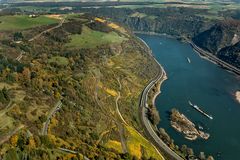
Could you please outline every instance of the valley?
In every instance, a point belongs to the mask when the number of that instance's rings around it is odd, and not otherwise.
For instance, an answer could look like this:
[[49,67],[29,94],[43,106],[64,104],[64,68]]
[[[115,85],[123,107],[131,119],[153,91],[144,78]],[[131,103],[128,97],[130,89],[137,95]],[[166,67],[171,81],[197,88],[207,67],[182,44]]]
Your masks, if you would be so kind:
[[[210,1],[206,2],[184,1],[173,2],[167,1],[132,1],[86,2],[18,1],[10,2],[1,0],[0,7],[0,116],[0,159],[109,159],[124,159],[129,160],[142,159],[173,160],[192,159],[209,160],[225,158],[232,160],[239,148],[237,143],[233,148],[234,142],[239,139],[234,132],[233,125],[228,125],[220,132],[221,123],[233,124],[239,112],[237,104],[239,87],[240,41],[239,3]],[[189,99],[193,99],[199,103],[204,104],[204,109],[209,110],[214,114],[214,120],[210,122],[184,107]],[[177,108],[177,113],[178,120],[173,118],[170,125],[169,114],[172,108]],[[184,134],[187,138],[197,140],[191,143],[176,131],[187,133],[189,128],[195,134]],[[235,140],[229,141],[221,140],[221,132]],[[204,131],[197,130],[197,125],[204,123]],[[231,112],[234,116],[223,122],[224,113],[228,118]],[[222,103],[214,103],[220,97]],[[194,53],[193,48],[200,54]],[[203,133],[210,133],[210,137]],[[203,137],[202,141],[196,138]],[[226,147],[221,146],[223,141]]]

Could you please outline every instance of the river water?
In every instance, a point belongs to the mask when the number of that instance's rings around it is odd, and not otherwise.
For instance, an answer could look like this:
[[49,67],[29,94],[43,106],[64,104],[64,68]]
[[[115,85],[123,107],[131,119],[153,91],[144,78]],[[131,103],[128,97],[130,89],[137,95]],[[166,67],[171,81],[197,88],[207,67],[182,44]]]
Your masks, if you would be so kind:
[[[161,88],[162,93],[156,98],[156,105],[161,117],[161,121],[158,127],[163,127],[174,140],[176,144],[180,146],[184,144],[194,149],[194,152],[198,154],[201,151],[213,155],[216,160],[238,160],[240,152],[240,104],[235,99],[234,94],[236,90],[240,90],[240,77],[233,74],[204,59],[200,58],[198,54],[194,52],[190,45],[186,43],[180,42],[174,39],[161,36],[143,35],[139,34],[137,35],[146,42],[152,50],[155,57],[164,68],[167,74],[168,79],[163,84]],[[175,131],[170,125],[169,116],[169,112],[172,108],[176,108],[187,116],[194,123],[203,127],[205,132],[210,133],[210,138],[207,140],[198,139],[194,141],[186,140],[182,134]],[[213,116],[213,121],[207,118],[191,107],[188,103],[189,100],[200,107],[209,114]],[[189,57],[191,61],[189,64],[186,57]],[[217,156],[218,152],[220,152],[221,156]]]

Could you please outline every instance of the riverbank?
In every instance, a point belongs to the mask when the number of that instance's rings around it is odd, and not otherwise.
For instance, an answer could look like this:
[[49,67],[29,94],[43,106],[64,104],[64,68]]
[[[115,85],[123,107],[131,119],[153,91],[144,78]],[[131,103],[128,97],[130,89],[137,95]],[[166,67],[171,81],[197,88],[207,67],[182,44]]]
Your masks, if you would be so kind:
[[154,96],[152,98],[152,103],[155,107],[156,106],[155,103],[155,101],[157,97],[161,92],[161,86],[164,81],[168,79],[167,76],[166,72],[164,71],[166,70],[163,70],[164,74],[163,72],[163,79],[161,81],[155,82],[158,83],[157,92],[155,92]]
[[224,61],[218,58],[211,53],[210,53],[206,51],[201,48],[199,48],[196,44],[191,41],[191,39],[187,39],[186,37],[176,36],[169,35],[164,33],[163,34],[154,32],[149,32],[137,31],[133,31],[133,33],[138,34],[152,35],[159,36],[164,36],[170,38],[176,39],[180,41],[185,43],[189,43],[196,52],[200,57],[209,61],[219,66],[224,69],[229,71],[237,75],[240,75],[240,69],[239,69]]
[[[192,148],[195,154],[199,156],[199,153],[204,151],[207,155],[212,154],[214,158],[218,156],[214,153],[222,152],[221,159],[227,159],[232,160],[236,155],[237,149],[232,146],[234,144],[226,139],[222,139],[222,134],[235,139],[240,139],[235,130],[239,131],[240,128],[234,125],[240,112],[239,107],[235,99],[235,93],[240,88],[239,78],[225,70],[223,70],[219,67],[200,58],[189,45],[171,38],[170,39],[163,36],[152,36],[139,34],[138,36],[144,40],[150,47],[154,56],[160,64],[164,66],[164,69],[167,73],[168,79],[161,87],[161,94],[156,99],[156,105],[161,117],[161,121],[158,126],[160,132],[162,136],[161,137],[168,146],[171,145],[171,141],[173,138],[175,144],[181,148],[184,143],[187,147]],[[190,141],[184,138],[184,136],[171,127],[169,119],[169,112],[174,107],[195,123],[197,130],[202,128],[212,136],[206,141],[202,139],[198,139],[195,141]],[[189,106],[188,101],[190,100],[200,105],[203,110],[213,114],[214,120],[210,120],[206,118]],[[222,115],[226,117],[232,117],[226,119],[226,123],[230,125],[221,125]],[[187,63],[187,56],[191,59],[192,63]],[[164,135],[164,129],[168,135]]]
[[[148,50],[148,53],[158,65],[159,69],[157,74],[156,75],[153,79],[149,81],[148,85],[144,88],[143,92],[142,92],[139,106],[139,110],[140,118],[142,125],[144,129],[144,132],[146,136],[158,149],[163,154],[165,158],[173,160],[183,160],[183,158],[181,157],[167,146],[157,134],[149,120],[147,116],[146,115],[148,111],[147,99],[148,95],[149,92],[156,83],[159,82],[162,84],[165,79],[166,81],[166,73],[162,67],[159,63],[154,57],[150,48],[146,43],[146,42],[141,39],[142,38],[137,37],[145,46]],[[159,88],[159,92],[158,90],[157,95],[155,93],[154,100],[153,100],[155,104],[155,101],[156,97],[161,93]],[[159,85],[160,88],[161,85]]]
[[239,69],[224,61],[215,56],[211,53],[206,51],[199,47],[193,42],[192,41],[188,41],[188,42],[197,53],[201,55],[200,57],[208,60],[211,62],[213,62],[213,63],[218,65],[224,69],[225,69],[232,72],[233,73],[237,74],[235,75],[240,75],[240,69]]

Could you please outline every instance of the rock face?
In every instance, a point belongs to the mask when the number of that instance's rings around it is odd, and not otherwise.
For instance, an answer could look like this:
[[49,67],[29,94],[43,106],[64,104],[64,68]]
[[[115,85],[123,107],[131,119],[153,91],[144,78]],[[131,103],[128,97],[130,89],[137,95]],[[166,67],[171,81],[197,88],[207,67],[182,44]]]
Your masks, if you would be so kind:
[[195,18],[193,17],[183,17],[182,19],[174,17],[175,16],[169,16],[165,15],[160,18],[152,19],[148,18],[130,17],[126,19],[125,24],[126,24],[131,28],[136,31],[153,32],[160,33],[164,33],[175,36],[180,36],[183,34],[187,36],[191,36],[196,35],[203,26],[201,25],[203,24],[200,18],[193,19]]
[[135,9],[134,10],[130,9],[123,9],[109,8],[108,10],[104,9],[96,9],[91,11],[92,14],[99,16],[108,17],[116,21],[125,25],[132,30],[137,31],[149,32],[164,33],[175,36],[181,36],[183,35],[188,37],[192,37],[207,29],[207,28],[211,22],[205,22],[203,17],[197,16],[192,13],[198,13],[194,10],[182,8],[149,8],[145,8]]
[[240,38],[239,40],[240,34],[240,21],[234,20],[225,20],[225,21],[218,23],[209,29],[201,33],[193,38],[193,42],[198,46],[205,50],[206,50],[214,54],[219,58],[239,68],[240,68]]

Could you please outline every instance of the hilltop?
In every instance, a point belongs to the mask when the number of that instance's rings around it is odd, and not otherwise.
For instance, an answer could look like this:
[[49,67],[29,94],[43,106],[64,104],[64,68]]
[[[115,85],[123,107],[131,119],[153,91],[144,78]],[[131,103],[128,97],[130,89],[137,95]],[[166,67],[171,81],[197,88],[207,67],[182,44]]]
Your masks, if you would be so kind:
[[[116,159],[148,158],[162,159],[162,156],[150,142],[145,139],[138,115],[140,93],[147,83],[157,72],[155,63],[148,63],[152,60],[142,42],[135,38],[129,31],[118,24],[85,14],[68,14],[64,15],[16,16],[2,16],[0,26],[1,33],[0,38],[0,73],[0,157],[7,159],[23,159],[27,158],[42,159],[70,159],[87,157],[91,159],[99,159],[103,158]],[[29,22],[23,25],[19,19]]]

